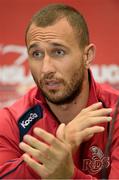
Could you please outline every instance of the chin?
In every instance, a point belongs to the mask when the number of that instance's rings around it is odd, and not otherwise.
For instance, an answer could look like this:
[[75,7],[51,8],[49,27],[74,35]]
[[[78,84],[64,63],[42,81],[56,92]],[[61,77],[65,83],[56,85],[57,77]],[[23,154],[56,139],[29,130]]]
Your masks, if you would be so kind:
[[74,95],[72,96],[46,96],[45,94],[46,99],[50,102],[57,105],[62,105],[70,103],[74,100],[75,96]]

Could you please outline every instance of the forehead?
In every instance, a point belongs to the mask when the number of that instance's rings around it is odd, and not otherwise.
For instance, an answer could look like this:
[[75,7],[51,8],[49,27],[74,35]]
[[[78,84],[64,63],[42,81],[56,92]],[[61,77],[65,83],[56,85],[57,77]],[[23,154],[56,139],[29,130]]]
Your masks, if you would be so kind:
[[34,24],[31,25],[28,31],[27,36],[27,44],[28,46],[32,44],[33,43],[38,42],[36,43],[41,42],[47,42],[52,41],[56,42],[55,41],[67,43],[72,44],[72,42],[76,41],[76,39],[74,31],[72,27],[65,18],[64,18],[60,20],[54,24],[46,27],[39,27]]

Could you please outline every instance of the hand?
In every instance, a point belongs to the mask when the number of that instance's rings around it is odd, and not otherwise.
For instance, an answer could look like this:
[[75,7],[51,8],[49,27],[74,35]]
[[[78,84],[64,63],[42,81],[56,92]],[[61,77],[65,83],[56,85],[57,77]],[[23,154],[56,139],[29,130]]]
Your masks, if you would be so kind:
[[[70,122],[65,126],[64,131],[65,131],[64,134],[65,134],[64,137],[65,141],[71,145],[72,151],[76,151],[78,147],[79,147],[81,143],[90,139],[96,133],[102,132],[104,131],[104,127],[101,127],[100,123],[103,123],[111,120],[112,118],[108,115],[111,113],[112,109],[110,108],[102,108],[102,103],[100,102],[98,102],[84,109]],[[59,136],[59,132],[57,130],[57,137]]]
[[[72,158],[72,154],[70,150],[70,148],[67,144],[60,140],[58,140],[63,138],[59,137],[59,139],[58,139],[51,134],[42,129],[38,128],[36,128],[35,127],[34,132],[38,137],[43,138],[41,139],[47,143],[45,143],[40,141],[34,137],[27,135],[24,136],[24,141],[26,142],[21,142],[19,146],[26,154],[23,155],[23,158],[26,163],[42,178],[45,179],[70,179],[73,175],[74,167]],[[59,128],[59,134],[63,135],[63,132],[61,132],[61,129],[64,130],[62,129],[64,128]],[[29,157],[32,156],[33,158]]]

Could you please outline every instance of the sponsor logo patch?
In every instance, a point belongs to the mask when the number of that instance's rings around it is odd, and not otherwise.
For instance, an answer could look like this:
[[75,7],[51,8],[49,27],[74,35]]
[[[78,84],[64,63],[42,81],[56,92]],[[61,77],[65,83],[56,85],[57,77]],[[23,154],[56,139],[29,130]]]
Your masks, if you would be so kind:
[[36,122],[43,117],[43,111],[41,107],[42,106],[36,105],[26,111],[21,117],[18,122],[18,124],[20,132],[20,141],[22,141],[23,137]]

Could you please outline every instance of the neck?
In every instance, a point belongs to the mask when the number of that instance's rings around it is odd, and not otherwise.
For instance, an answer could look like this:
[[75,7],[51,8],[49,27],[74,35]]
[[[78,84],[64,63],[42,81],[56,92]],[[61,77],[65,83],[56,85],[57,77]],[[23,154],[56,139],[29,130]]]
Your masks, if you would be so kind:
[[52,103],[48,101],[47,102],[50,108],[53,113],[57,118],[59,121],[59,122],[67,124],[69,122],[78,115],[81,110],[86,107],[88,99],[89,93],[89,86],[88,73],[86,72],[84,80],[82,85],[82,89],[79,95],[72,100],[72,102],[63,104],[61,105],[57,105]]

